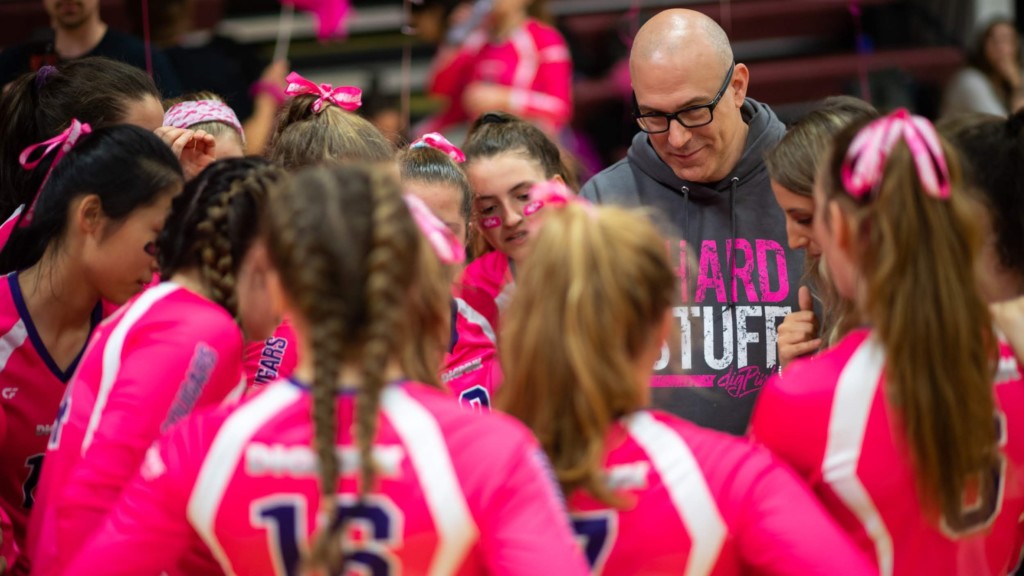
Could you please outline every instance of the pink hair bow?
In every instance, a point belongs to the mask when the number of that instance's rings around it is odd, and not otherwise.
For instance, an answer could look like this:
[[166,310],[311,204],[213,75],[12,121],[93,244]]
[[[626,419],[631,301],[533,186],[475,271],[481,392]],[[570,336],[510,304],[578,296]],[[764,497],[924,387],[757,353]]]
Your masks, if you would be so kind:
[[529,192],[530,200],[523,210],[523,216],[531,216],[537,212],[546,205],[556,206],[577,203],[589,207],[590,203],[584,199],[574,194],[561,182],[557,180],[549,180],[532,186]]
[[410,144],[410,148],[421,147],[428,147],[436,149],[448,155],[454,161],[458,163],[465,162],[465,156],[462,150],[453,144],[442,135],[436,132],[432,132],[424,135],[414,141]]
[[905,141],[911,153],[921,185],[929,196],[939,199],[947,199],[950,194],[950,178],[947,164],[938,135],[930,122],[923,117],[912,115],[905,109],[901,108],[890,114],[869,124],[858,133],[851,143],[844,160],[841,171],[842,183],[849,194],[858,199],[872,192],[881,183],[886,163],[896,143],[901,139]]
[[325,83],[317,85],[295,72],[291,72],[286,78],[287,84],[285,95],[292,96],[310,94],[318,97],[311,107],[314,114],[319,114],[323,108],[325,101],[332,103],[341,108],[348,111],[356,111],[361,105],[362,92],[359,88],[348,86],[340,86],[335,88],[331,84]]
[[[89,124],[79,122],[77,119],[72,119],[69,127],[58,135],[46,141],[29,146],[22,151],[19,157],[19,161],[22,167],[27,170],[33,170],[47,156],[56,149],[56,154],[40,186],[20,221],[20,226],[25,226],[31,223],[39,195],[53,170],[58,163],[78,141],[81,136],[91,133],[91,128]],[[34,152],[44,147],[41,154],[33,160],[30,159]]]
[[404,199],[414,220],[430,244],[432,248],[442,262],[449,265],[463,262],[465,258],[465,248],[456,236],[427,206],[421,199],[413,195],[405,194]]

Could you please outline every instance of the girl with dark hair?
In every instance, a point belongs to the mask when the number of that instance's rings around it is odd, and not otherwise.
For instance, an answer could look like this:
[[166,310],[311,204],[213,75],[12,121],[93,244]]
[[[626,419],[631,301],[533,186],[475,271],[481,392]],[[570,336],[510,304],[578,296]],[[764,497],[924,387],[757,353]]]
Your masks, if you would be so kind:
[[100,57],[89,57],[68,62],[57,67],[46,65],[33,74],[26,74],[11,84],[10,88],[0,96],[0,219],[5,219],[13,213],[17,206],[26,204],[39,188],[48,167],[45,163],[39,170],[24,171],[18,161],[20,153],[27,147],[51,137],[67,128],[73,117],[95,129],[114,124],[133,124],[152,131],[163,124],[163,111],[160,101],[160,94],[151,78],[143,71],[124,63]]
[[[152,133],[134,126],[113,126],[92,131],[74,119],[72,127],[56,139],[61,150],[70,145],[70,150],[55,164],[35,198],[25,199],[27,206],[14,226],[13,233],[0,252],[0,331],[0,390],[0,404],[8,419],[8,429],[0,459],[0,505],[14,523],[15,542],[22,548],[46,447],[46,438],[64,391],[97,324],[106,314],[102,300],[119,306],[144,288],[157,268],[153,248],[174,197],[182,187],[181,168],[171,151]],[[14,574],[28,573],[25,557],[13,569]],[[39,155],[36,147],[29,156]]]
[[864,126],[853,125],[838,134],[821,166],[815,188],[815,235],[839,294],[855,303],[859,328],[850,331],[838,344],[810,361],[794,361],[781,378],[773,378],[760,394],[750,432],[803,476],[835,518],[876,561],[880,574],[1008,574],[1019,557],[1019,518],[1024,510],[1023,471],[1024,439],[1016,430],[1024,419],[1024,384],[1010,348],[997,340],[988,309],[977,284],[976,263],[982,240],[983,210],[964,186],[957,155],[926,120],[900,110]]
[[195,415],[163,438],[87,548],[70,564],[67,573],[134,574],[156,572],[200,537],[228,574],[552,574],[579,576],[588,573],[549,478],[546,460],[527,431],[508,417],[468,413],[438,388],[436,370],[447,336],[448,291],[440,261],[417,226],[396,180],[358,166],[306,170],[272,195],[262,223],[268,282],[275,306],[292,317],[302,351],[293,378],[276,381],[238,406]]
[[248,336],[261,339],[269,335],[277,320],[259,312],[268,307],[263,297],[252,295],[254,280],[244,262],[256,235],[256,227],[267,192],[284,176],[282,171],[259,158],[240,158],[215,162],[195,179],[175,201],[165,228],[154,246],[163,282],[146,290],[99,329],[73,381],[69,383],[52,430],[30,533],[29,550],[36,574],[56,574],[99,526],[143,461],[146,450],[160,433],[196,408],[218,404],[239,387],[242,375],[242,326]]
[[454,334],[451,352],[446,362],[442,379],[469,406],[488,408],[501,379],[496,347],[496,335],[501,311],[513,290],[515,266],[527,256],[532,240],[532,231],[528,222],[532,214],[530,191],[534,185],[548,181],[576,184],[573,172],[567,167],[558,148],[540,129],[525,121],[504,113],[486,113],[474,123],[464,149],[466,157],[464,166],[473,194],[469,245],[475,260],[467,266],[455,287],[456,307]]

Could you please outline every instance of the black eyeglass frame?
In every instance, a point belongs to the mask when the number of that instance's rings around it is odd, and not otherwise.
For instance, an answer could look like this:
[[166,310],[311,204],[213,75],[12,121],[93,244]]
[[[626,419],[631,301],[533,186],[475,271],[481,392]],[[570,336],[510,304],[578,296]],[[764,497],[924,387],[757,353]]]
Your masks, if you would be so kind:
[[[652,112],[641,114],[635,92],[632,94],[634,109],[633,116],[642,131],[649,134],[658,134],[670,131],[672,119],[687,128],[696,128],[708,125],[714,120],[714,110],[724,95],[732,80],[736,63],[732,63],[728,71],[724,81],[717,93],[709,103],[686,107],[671,113]],[[709,119],[705,122],[697,124],[687,124],[678,116],[683,113],[695,111],[707,107],[709,114]],[[665,130],[650,130],[644,127],[643,118],[658,118],[658,117],[667,119]]]

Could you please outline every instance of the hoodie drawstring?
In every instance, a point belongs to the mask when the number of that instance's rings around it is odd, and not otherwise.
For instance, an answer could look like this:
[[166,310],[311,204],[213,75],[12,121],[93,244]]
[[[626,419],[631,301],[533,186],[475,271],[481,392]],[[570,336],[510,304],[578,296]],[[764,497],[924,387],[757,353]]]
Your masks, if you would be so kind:
[[727,292],[727,300],[731,308],[734,308],[736,299],[735,290],[733,283],[733,274],[735,255],[737,247],[735,201],[735,192],[739,182],[739,177],[733,177],[730,181],[730,193],[729,197],[730,209],[730,237],[732,241],[732,249],[727,251],[727,282],[726,286]]

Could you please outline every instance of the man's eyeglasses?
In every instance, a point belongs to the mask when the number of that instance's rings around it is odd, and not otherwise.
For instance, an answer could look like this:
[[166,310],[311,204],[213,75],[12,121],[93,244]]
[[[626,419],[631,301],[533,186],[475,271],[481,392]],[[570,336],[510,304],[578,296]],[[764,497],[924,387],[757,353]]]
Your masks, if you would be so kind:
[[646,133],[653,134],[668,132],[672,120],[676,120],[683,126],[689,128],[697,128],[711,123],[714,117],[713,112],[723,96],[731,81],[736,63],[732,63],[724,80],[719,90],[712,100],[706,104],[687,107],[672,113],[651,112],[641,114],[635,93],[633,94],[634,116],[640,128]]

